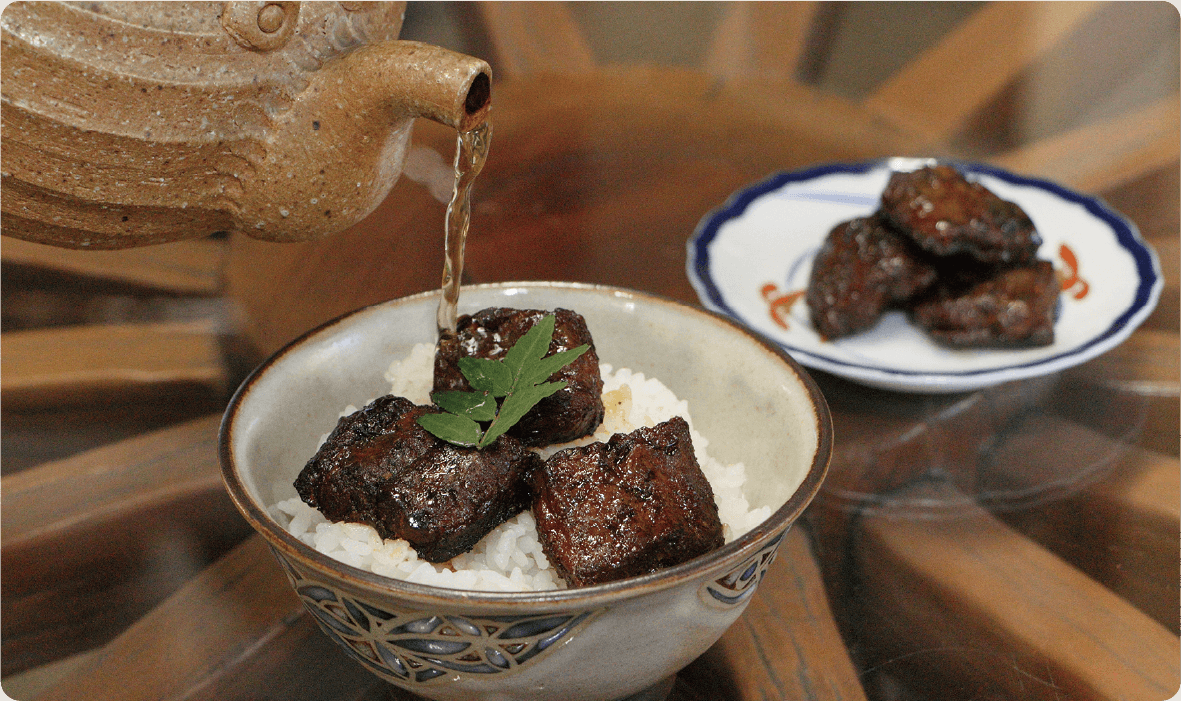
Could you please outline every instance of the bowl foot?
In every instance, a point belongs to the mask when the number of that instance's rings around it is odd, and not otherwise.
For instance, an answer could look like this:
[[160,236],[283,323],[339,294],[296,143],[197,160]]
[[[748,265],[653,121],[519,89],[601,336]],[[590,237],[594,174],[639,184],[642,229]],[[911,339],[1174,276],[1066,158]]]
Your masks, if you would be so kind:
[[618,700],[619,701],[665,701],[672,691],[675,681],[675,674],[670,676],[643,690]]
[[[623,698],[618,699],[615,701],[666,701],[671,693],[675,683],[676,676],[672,675],[645,689]],[[424,697],[414,694],[392,684],[385,684],[383,689],[384,693],[380,695],[381,701],[429,701]]]

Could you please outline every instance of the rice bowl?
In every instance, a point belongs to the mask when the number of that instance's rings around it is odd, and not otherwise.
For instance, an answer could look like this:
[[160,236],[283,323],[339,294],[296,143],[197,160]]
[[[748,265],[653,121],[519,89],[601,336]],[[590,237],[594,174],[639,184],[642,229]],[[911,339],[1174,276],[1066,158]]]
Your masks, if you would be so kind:
[[219,440],[223,475],[232,500],[249,523],[266,539],[301,602],[324,633],[360,664],[382,679],[427,699],[618,700],[661,685],[712,645],[745,609],[771,565],[784,534],[819,490],[832,449],[831,418],[815,383],[784,351],[721,316],[640,292],[572,283],[527,282],[464,287],[460,313],[492,306],[576,310],[587,319],[601,362],[665,384],[674,398],[692,408],[693,429],[709,439],[708,454],[722,465],[744,464],[749,510],[767,508],[769,516],[712,552],[654,573],[588,586],[542,591],[479,591],[392,578],[334,559],[290,533],[268,508],[294,495],[290,482],[348,406],[361,406],[392,389],[386,371],[392,359],[407,358],[417,344],[433,344],[438,293],[417,295],[358,310],[306,334],[272,356],[242,384],[226,411]]

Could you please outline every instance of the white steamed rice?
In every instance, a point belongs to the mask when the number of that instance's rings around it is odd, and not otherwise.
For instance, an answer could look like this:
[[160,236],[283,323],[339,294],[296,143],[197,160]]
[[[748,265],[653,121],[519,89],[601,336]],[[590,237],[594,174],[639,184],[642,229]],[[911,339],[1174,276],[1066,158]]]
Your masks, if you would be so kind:
[[[433,564],[421,559],[404,539],[382,540],[369,525],[331,522],[296,496],[271,506],[271,515],[294,536],[323,553],[352,566],[402,580],[451,588],[488,591],[539,591],[566,587],[542,552],[533,515],[528,509],[495,529],[470,550],[447,563]],[[565,447],[607,440],[615,433],[628,433],[642,426],[652,426],[679,415],[687,421],[699,466],[712,486],[727,543],[737,538],[771,515],[769,506],[751,509],[741,489],[746,480],[744,464],[724,465],[707,454],[708,441],[694,429],[687,405],[658,380],[623,368],[614,371],[610,365],[601,364],[606,412],[603,423],[593,435],[572,443],[541,450],[543,458]],[[429,404],[434,352],[432,344],[418,344],[406,359],[393,362],[385,374],[393,393],[421,404]],[[354,413],[357,407],[345,407],[342,416]]]

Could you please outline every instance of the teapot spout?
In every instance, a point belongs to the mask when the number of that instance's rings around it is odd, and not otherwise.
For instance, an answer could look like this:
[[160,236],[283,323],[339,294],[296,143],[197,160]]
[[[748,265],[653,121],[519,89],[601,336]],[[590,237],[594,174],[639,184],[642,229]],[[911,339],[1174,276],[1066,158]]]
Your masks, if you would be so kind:
[[289,108],[276,115],[260,150],[241,155],[248,163],[239,179],[243,185],[235,216],[240,230],[255,238],[274,241],[296,241],[320,238],[348,228],[373,211],[393,187],[401,171],[414,118],[427,118],[466,132],[487,121],[491,103],[491,71],[487,62],[424,43],[394,40],[360,47],[310,74],[308,84]]
[[410,114],[448,125],[460,131],[469,131],[486,121],[491,105],[491,70],[486,62],[431,45],[410,41],[395,41],[384,54],[371,63],[363,60],[358,63],[369,63],[363,70],[372,71],[373,80],[379,80],[391,68],[399,78],[390,87],[398,91],[397,98]]

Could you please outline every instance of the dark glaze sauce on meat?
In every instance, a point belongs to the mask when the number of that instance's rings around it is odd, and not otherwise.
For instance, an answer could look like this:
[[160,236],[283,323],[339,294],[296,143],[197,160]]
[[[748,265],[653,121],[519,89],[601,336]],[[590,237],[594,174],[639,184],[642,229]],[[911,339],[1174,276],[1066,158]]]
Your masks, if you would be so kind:
[[608,442],[562,450],[552,456],[541,469],[533,473],[533,510],[544,551],[559,573],[571,586],[585,586],[653,572],[697,557],[721,546],[725,540],[711,486],[696,463],[687,423],[678,416],[659,425],[613,436]]
[[888,307],[905,302],[934,282],[936,274],[934,267],[913,250],[914,246],[903,236],[891,230],[876,215],[840,223],[827,237],[815,259],[805,299],[813,322],[822,337],[832,339],[848,336],[871,327]]
[[982,185],[970,181],[951,166],[941,165],[892,174],[881,197],[880,209],[869,217],[841,223],[830,232],[815,259],[805,298],[816,330],[826,341],[844,337],[872,327],[887,308],[907,309],[913,321],[939,343],[954,347],[1027,347],[1053,344],[1059,285],[1052,264],[1035,258],[1041,241],[1030,218],[1016,204],[1001,199]]
[[966,253],[983,262],[1014,264],[1028,262],[1035,257],[1041,242],[1032,222],[1022,209],[1014,203],[1003,200],[978,183],[967,181],[960,172],[950,166],[940,165],[909,172],[897,172],[892,174],[881,196],[881,214],[899,230],[912,238],[924,249],[938,256]]
[[400,538],[409,542],[423,559],[442,563],[471,548],[489,531],[529,506],[530,496],[526,478],[542,461],[513,437],[502,436],[488,449],[461,448],[436,438],[415,422],[423,413],[439,411],[436,407],[420,406],[404,398],[386,395],[340,421],[315,456],[307,463],[294,484],[304,502],[318,509],[331,521],[364,523],[374,527],[382,538]]
[[[582,315],[560,308],[555,310],[555,330],[547,355],[575,348],[585,343],[591,346],[587,352],[552,376],[549,381],[565,380],[566,387],[544,399],[524,416],[508,433],[529,446],[541,446],[567,442],[592,434],[602,422],[604,411],[601,395],[603,387],[598,359],[590,332]],[[455,335],[446,334],[441,337],[434,367],[434,391],[458,390],[469,392],[472,388],[457,366],[460,357],[476,357],[498,360],[542,317],[550,312],[539,310],[501,308],[488,308],[474,314],[459,317]]]
[[911,318],[938,340],[957,347],[1020,347],[1045,345],[1053,341],[1053,322],[1059,291],[1059,284],[1052,265],[1047,261],[1038,261],[1029,265],[1004,269],[994,275],[975,280],[970,276],[938,287],[933,294],[915,303]]

